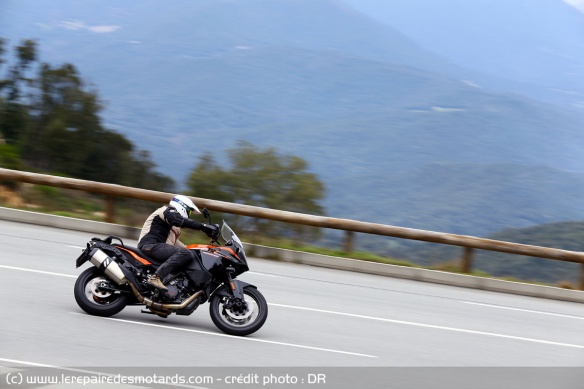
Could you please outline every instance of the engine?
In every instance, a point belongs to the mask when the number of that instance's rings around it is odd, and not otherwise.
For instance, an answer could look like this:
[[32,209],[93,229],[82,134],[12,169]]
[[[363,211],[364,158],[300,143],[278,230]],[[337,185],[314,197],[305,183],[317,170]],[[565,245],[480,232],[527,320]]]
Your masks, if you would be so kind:
[[162,301],[168,303],[180,303],[190,296],[192,293],[189,283],[188,279],[182,274],[174,276],[169,282],[165,284],[169,291],[162,293],[160,293],[159,296]]

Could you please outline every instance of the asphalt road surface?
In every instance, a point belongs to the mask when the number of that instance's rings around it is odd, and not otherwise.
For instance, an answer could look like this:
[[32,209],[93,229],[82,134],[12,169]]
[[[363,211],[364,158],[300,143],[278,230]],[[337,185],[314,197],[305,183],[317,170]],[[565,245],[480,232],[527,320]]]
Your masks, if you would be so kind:
[[[555,388],[584,387],[581,370],[584,365],[584,307],[580,304],[483,291],[250,258],[250,271],[239,278],[256,285],[269,302],[269,316],[263,328],[248,337],[229,336],[217,329],[210,319],[207,303],[189,316],[170,315],[167,319],[141,313],[141,307],[131,306],[111,318],[93,317],[83,312],[74,301],[73,288],[76,277],[88,264],[76,270],[74,262],[92,234],[10,222],[0,220],[0,367],[0,388],[18,372],[44,367],[50,371],[81,372],[100,372],[119,367],[165,372],[178,368],[215,377],[215,382],[189,381],[189,387],[304,387],[353,387],[357,381],[363,388],[381,384],[385,387],[451,387],[498,387],[496,379],[507,380],[507,387],[532,387],[549,382]],[[227,383],[225,375],[232,373],[237,377],[238,382]],[[262,378],[273,373],[273,382],[263,383]],[[75,387],[53,383],[49,387]],[[295,374],[297,382],[289,382]]]

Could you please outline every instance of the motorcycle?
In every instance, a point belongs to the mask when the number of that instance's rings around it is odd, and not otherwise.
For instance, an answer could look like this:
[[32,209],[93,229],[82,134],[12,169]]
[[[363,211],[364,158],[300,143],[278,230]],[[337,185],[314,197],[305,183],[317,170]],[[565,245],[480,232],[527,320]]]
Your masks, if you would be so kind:
[[[176,274],[169,275],[164,281],[169,291],[161,291],[146,283],[161,264],[138,249],[124,244],[121,238],[109,235],[106,239],[92,238],[76,261],[77,269],[88,261],[93,265],[81,273],[77,279],[74,288],[74,296],[79,307],[91,315],[108,317],[117,314],[128,305],[142,305],[148,308],[141,313],[155,314],[164,318],[173,313],[180,315],[191,315],[202,303],[209,302],[210,315],[214,324],[225,333],[240,336],[252,334],[261,328],[267,319],[268,311],[267,301],[255,286],[235,278],[249,270],[246,256],[242,242],[232,229],[223,221],[220,229],[211,238],[210,245],[192,244],[186,247],[192,255],[192,260],[186,268]],[[211,225],[209,211],[204,209],[203,214]],[[219,241],[219,233],[224,241],[222,246]]]

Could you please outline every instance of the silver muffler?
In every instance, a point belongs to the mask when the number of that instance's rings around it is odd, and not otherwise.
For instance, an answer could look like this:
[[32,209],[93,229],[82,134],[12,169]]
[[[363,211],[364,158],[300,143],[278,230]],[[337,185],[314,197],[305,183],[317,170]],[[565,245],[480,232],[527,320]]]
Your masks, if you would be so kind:
[[91,254],[89,261],[109,278],[113,281],[119,285],[123,285],[128,283],[127,279],[117,263],[104,252],[100,249],[96,248]]

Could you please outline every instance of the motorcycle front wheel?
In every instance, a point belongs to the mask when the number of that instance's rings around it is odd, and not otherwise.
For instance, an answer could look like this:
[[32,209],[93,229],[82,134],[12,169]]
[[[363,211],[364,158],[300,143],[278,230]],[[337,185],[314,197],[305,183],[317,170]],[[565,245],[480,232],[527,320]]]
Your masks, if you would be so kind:
[[244,300],[237,299],[231,296],[225,296],[218,293],[214,294],[210,301],[210,315],[215,325],[224,332],[231,335],[242,336],[248,335],[253,333],[260,329],[266,321],[268,313],[268,305],[263,295],[255,287],[247,287],[243,289]]
[[118,292],[113,292],[107,289],[116,287],[115,283],[106,277],[95,267],[90,267],[80,274],[76,281],[74,288],[74,293],[75,299],[79,306],[86,312],[92,315],[106,317],[114,315],[120,312],[127,304],[128,300],[126,294]]

